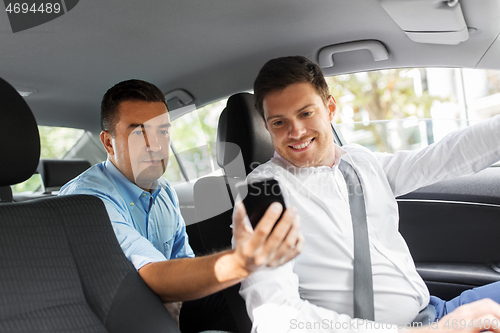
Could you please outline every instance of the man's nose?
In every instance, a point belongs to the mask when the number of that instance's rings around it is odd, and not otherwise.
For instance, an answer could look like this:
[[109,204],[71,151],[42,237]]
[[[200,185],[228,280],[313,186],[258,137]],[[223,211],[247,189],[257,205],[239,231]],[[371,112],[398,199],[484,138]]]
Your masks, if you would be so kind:
[[289,129],[289,137],[293,139],[297,139],[300,138],[305,134],[306,130],[305,126],[303,126],[302,122],[296,120],[292,120],[289,124],[290,128]]
[[161,150],[162,148],[162,146],[158,136],[151,133],[145,133],[146,148],[148,152],[149,151],[156,152]]

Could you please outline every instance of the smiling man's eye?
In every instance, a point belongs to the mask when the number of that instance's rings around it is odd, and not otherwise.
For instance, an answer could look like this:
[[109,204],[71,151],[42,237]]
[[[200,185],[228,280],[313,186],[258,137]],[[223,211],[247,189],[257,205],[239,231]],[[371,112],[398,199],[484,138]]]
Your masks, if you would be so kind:
[[283,121],[280,120],[278,121],[273,122],[273,126],[279,126],[283,124]]

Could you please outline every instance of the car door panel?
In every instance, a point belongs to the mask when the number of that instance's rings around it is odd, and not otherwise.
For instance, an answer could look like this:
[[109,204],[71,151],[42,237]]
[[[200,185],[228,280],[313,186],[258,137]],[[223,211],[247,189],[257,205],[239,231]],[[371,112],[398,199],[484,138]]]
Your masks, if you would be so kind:
[[500,232],[500,168],[491,168],[476,175],[443,182],[432,185],[398,198],[400,217],[400,231],[408,245],[419,273],[426,283],[431,293],[444,299],[450,299],[468,289],[500,280],[500,271],[497,266],[500,259],[500,248],[497,243]]

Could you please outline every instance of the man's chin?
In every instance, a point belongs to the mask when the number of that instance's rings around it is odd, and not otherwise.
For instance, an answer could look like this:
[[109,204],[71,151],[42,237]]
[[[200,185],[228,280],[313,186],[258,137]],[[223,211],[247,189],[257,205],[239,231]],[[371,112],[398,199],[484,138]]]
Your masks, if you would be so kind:
[[165,170],[162,166],[151,166],[143,170],[137,175],[136,176],[134,172],[136,186],[137,185],[144,189],[151,189],[159,178],[164,174]]

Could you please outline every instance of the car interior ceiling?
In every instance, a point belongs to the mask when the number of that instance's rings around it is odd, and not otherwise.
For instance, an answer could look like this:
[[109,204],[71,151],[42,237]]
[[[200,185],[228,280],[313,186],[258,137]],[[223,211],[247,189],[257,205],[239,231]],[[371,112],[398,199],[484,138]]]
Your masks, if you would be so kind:
[[[188,7],[182,2],[168,1],[143,4],[120,0],[111,0],[100,4],[98,11],[92,11],[92,6],[77,7],[64,17],[18,38],[14,35],[2,35],[2,48],[14,56],[3,59],[2,77],[13,85],[37,90],[27,101],[40,125],[62,126],[83,128],[97,135],[99,131],[99,104],[104,91],[120,80],[138,76],[156,84],[166,93],[182,88],[194,97],[194,102],[198,107],[241,91],[249,91],[260,67],[269,59],[279,56],[301,54],[317,61],[321,48],[366,40],[380,41],[388,51],[389,59],[375,62],[368,50],[335,54],[335,66],[323,69],[326,75],[388,68],[437,66],[479,68],[498,68],[495,54],[500,46],[496,21],[499,5],[496,0],[483,0],[479,6],[476,0],[460,0],[467,26],[474,28],[467,41],[454,46],[446,45],[417,43],[410,40],[377,0],[316,0],[313,7],[306,1],[291,2],[286,0],[243,2],[211,1],[193,0]],[[148,59],[140,63],[140,71],[129,68],[140,59]],[[8,21],[0,21],[0,30],[9,31]],[[110,15],[116,8],[129,8],[118,15]],[[31,80],[27,83],[19,73],[30,73]],[[44,52],[25,52],[27,45],[33,50],[44,50]],[[75,33],[44,33],[50,31],[71,31]],[[64,45],[64,57],[59,56],[60,45]],[[67,77],[78,78],[67,85]]]

